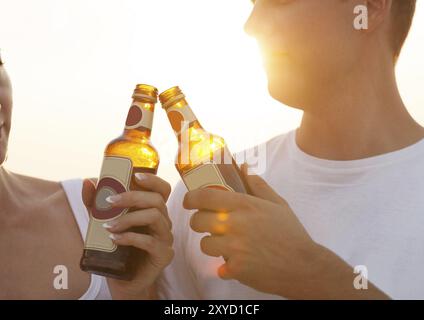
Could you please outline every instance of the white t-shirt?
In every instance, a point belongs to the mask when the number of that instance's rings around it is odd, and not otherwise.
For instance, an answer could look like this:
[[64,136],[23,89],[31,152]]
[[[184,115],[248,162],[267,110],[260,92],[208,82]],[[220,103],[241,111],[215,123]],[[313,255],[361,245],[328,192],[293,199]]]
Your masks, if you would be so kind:
[[[308,155],[298,148],[295,139],[295,130],[286,134],[277,136],[266,143],[266,171],[261,175],[276,192],[286,199],[296,215],[314,240],[334,252],[353,267],[361,265],[366,266],[369,280],[392,298],[397,299],[424,299],[424,140],[397,151],[369,158],[350,161],[334,161],[321,159]],[[225,262],[221,259],[207,256],[200,251],[200,240],[206,234],[197,234],[189,228],[190,212],[182,208],[182,201],[187,188],[179,181],[169,200],[169,213],[173,222],[175,257],[173,262],[165,271],[161,283],[160,297],[175,299],[271,299],[280,297],[264,294],[234,281],[222,281],[216,274],[217,267]],[[357,275],[352,273],[352,284]]]
[[[85,240],[86,235],[89,222],[89,214],[84,205],[81,198],[83,180],[81,179],[65,180],[61,182],[63,188],[65,192],[76,222],[80,231],[82,239]],[[107,282],[105,277],[93,274],[90,275],[91,280],[87,291],[78,300],[108,300],[112,299],[111,295],[108,288]]]

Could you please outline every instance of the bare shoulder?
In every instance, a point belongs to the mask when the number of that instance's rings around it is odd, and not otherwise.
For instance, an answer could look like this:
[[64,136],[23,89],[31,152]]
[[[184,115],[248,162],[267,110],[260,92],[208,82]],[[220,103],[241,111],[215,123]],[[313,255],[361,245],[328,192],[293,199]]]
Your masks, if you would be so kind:
[[47,193],[52,193],[56,192],[61,189],[61,183],[58,181],[48,180],[35,177],[32,177],[18,174],[14,174],[15,179],[19,182],[19,184],[23,189],[27,189],[28,191],[39,192],[44,194]]
[[60,209],[60,212],[69,212],[70,208],[68,202],[66,194],[60,181],[55,181],[15,174],[15,178],[18,183],[17,191],[20,195],[20,199],[27,199],[31,204],[31,206],[41,208],[45,212],[49,212],[45,209],[53,208]]

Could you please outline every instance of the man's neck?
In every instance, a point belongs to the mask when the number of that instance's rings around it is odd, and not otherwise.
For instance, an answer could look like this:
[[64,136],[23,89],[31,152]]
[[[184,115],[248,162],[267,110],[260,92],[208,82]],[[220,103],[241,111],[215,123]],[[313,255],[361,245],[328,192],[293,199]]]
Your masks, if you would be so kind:
[[[398,150],[413,144],[424,138],[424,130],[409,114],[402,101],[397,87],[393,68],[388,65],[384,66],[381,60],[370,65],[366,65],[362,68],[357,68],[342,81],[337,82],[333,87],[325,93],[320,101],[314,101],[312,107],[305,110],[300,128],[297,130],[296,141],[299,147],[308,154],[320,158],[334,160],[352,160],[370,157]],[[364,80],[364,74],[370,76]]]

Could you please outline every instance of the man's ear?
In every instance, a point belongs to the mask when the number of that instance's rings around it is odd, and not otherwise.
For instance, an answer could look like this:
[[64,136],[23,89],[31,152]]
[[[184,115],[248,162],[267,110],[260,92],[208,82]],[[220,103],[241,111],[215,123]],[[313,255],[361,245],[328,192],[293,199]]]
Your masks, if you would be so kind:
[[393,0],[365,0],[364,2],[368,9],[368,30],[371,31],[375,30],[379,26],[390,17],[390,14]]

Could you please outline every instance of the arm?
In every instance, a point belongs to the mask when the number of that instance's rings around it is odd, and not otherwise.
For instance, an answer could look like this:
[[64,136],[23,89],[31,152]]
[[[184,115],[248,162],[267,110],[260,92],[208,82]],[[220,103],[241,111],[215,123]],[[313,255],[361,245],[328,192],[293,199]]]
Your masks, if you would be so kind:
[[[310,256],[310,264],[314,267],[314,271],[309,278],[311,279],[311,284],[304,287],[309,289],[301,294],[298,298],[307,299],[346,300],[386,300],[391,298],[374,285],[368,281],[366,290],[360,290],[355,288],[353,284],[353,280],[356,276],[352,267],[333,252],[322,246],[315,244],[314,249]],[[284,296],[284,291],[277,294]]]

